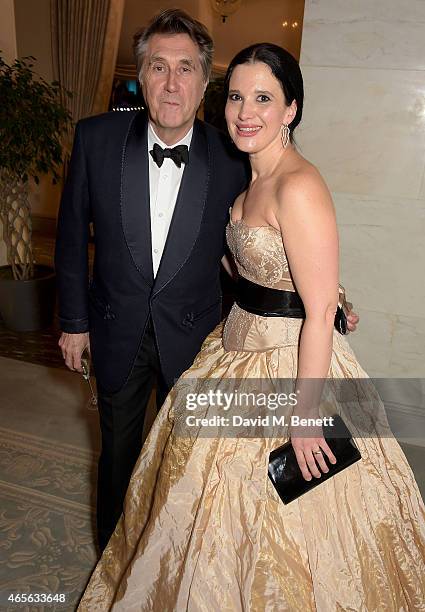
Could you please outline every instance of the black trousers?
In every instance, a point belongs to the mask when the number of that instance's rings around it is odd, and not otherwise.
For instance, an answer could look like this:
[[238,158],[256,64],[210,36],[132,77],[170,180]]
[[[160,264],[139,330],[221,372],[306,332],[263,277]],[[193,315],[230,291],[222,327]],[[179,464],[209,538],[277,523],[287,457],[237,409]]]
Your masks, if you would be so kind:
[[120,516],[123,508],[123,503],[133,468],[141,451],[143,427],[147,405],[155,383],[157,387],[157,409],[161,407],[169,390],[163,379],[152,324],[149,320],[131,375],[122,389],[114,394],[105,394],[98,387],[98,402],[102,442],[102,449],[98,467],[97,508],[97,521],[98,543],[101,550],[105,548]]

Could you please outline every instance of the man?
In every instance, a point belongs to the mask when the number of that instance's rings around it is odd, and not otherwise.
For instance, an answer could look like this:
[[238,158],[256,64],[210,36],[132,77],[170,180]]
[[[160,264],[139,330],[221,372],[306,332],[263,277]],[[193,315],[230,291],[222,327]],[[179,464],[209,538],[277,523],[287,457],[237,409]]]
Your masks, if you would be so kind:
[[[217,130],[195,119],[211,70],[213,43],[205,27],[181,11],[173,9],[162,12],[136,37],[135,48],[141,85],[149,113],[111,113],[83,120],[77,126],[72,157],[59,215],[56,256],[62,335],[59,343],[68,367],[80,371],[82,350],[90,346],[97,381],[102,444],[102,451],[99,463],[97,513],[99,546],[104,549],[120,515],[130,475],[140,451],[145,410],[153,387],[156,381],[158,408],[176,379],[192,362],[206,336],[220,322],[221,298],[219,274],[229,207],[248,182],[247,164]],[[92,283],[88,283],[87,243],[89,221],[94,223],[95,257]]]
[[[205,27],[179,10],[168,10],[159,15],[136,40],[135,48],[141,85],[149,112],[149,121],[145,113],[110,113],[81,121],[77,126],[71,163],[59,215],[56,255],[62,336],[60,344],[67,366],[81,371],[81,354],[89,344],[97,381],[102,444],[98,483],[98,534],[100,547],[104,548],[118,520],[129,479],[140,450],[146,406],[156,380],[159,407],[177,377],[190,366],[204,339],[221,319],[221,299],[219,273],[229,206],[246,185],[248,176],[244,162],[228,145],[227,139],[213,128],[195,119],[210,74],[213,45]],[[89,287],[87,251],[90,220],[94,223],[95,257],[92,282]]]

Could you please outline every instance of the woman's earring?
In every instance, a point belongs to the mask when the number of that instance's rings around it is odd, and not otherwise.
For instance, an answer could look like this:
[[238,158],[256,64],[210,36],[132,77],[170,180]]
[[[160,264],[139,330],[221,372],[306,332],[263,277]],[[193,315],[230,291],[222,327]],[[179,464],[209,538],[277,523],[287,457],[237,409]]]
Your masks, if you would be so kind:
[[288,125],[283,123],[282,127],[282,131],[281,135],[282,145],[284,149],[287,148],[290,138],[290,129]]

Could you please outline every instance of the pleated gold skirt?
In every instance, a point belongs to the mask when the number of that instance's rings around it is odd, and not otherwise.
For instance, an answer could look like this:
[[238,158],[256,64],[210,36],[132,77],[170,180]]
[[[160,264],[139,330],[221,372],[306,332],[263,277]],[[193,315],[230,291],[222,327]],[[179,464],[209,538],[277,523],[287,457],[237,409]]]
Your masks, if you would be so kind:
[[[271,321],[266,330],[260,318],[247,320],[235,305],[228,320],[223,338],[221,324],[207,338],[192,367],[186,371],[169,395],[154,424],[135,467],[126,498],[124,512],[109,543],[94,572],[80,604],[80,611],[208,612],[313,611],[393,612],[425,610],[425,510],[418,488],[404,454],[391,434],[356,439],[363,459],[286,506],[281,502],[267,476],[268,453],[286,439],[180,436],[176,430],[185,391],[185,380],[263,378],[295,378],[300,322],[292,320]],[[344,337],[335,333],[329,377],[357,379],[366,377]],[[384,412],[380,422],[385,431],[386,421]]]

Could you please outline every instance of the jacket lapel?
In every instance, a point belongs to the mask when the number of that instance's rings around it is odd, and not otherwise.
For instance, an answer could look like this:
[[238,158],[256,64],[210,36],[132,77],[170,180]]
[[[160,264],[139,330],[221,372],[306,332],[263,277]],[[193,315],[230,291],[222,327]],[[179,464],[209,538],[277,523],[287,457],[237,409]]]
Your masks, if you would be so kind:
[[123,229],[128,248],[136,267],[149,285],[153,286],[153,273],[151,243],[150,208],[149,183],[149,167],[147,145],[147,115],[139,112],[133,119],[130,125],[124,145],[121,175],[121,213]]
[[194,129],[189,154],[189,162],[184,171],[164,250],[154,284],[153,297],[163,289],[178,272],[188,258],[197,238],[207,197],[210,174],[210,154],[205,129],[201,121],[195,120]]

